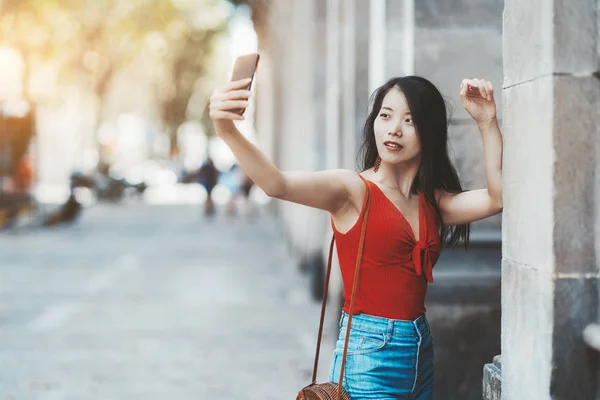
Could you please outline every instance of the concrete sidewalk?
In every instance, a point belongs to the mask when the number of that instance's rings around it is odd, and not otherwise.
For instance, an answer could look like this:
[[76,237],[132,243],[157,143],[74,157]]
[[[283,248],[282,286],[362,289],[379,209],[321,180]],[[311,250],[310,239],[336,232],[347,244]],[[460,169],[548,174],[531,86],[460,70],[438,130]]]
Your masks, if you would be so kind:
[[[306,278],[297,272],[297,262],[288,255],[277,223],[264,214],[255,222],[220,217],[205,221],[198,206],[101,205],[85,211],[80,221],[70,227],[0,234],[0,399],[129,399],[271,399],[294,398],[298,390],[309,382],[312,369],[320,306],[309,299]],[[326,380],[333,348],[332,326],[338,317],[330,310],[329,331],[322,350],[320,380]]]

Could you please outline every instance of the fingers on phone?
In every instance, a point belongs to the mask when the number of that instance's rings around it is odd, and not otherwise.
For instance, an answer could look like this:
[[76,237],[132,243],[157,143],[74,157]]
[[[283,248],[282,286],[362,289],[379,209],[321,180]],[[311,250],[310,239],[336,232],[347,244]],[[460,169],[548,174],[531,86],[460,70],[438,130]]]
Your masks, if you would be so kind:
[[248,105],[248,101],[242,100],[236,100],[234,101],[226,101],[222,103],[224,105],[220,108],[224,110],[229,110],[242,109],[247,107]]
[[249,103],[247,100],[226,100],[218,102],[210,106],[215,110],[233,110],[247,107]]
[[231,100],[229,101],[222,101],[215,104],[211,106],[210,114],[211,118],[222,119],[235,119],[237,120],[244,119],[242,115],[244,110],[248,107],[248,101],[244,100]]
[[245,118],[241,115],[233,112],[227,111],[217,110],[215,110],[210,112],[210,116],[211,118],[216,120],[220,119],[237,120],[242,120]]
[[226,87],[226,90],[229,91],[239,89],[246,88],[251,81],[251,78],[245,78],[243,79],[230,82],[229,83]]
[[251,92],[247,90],[233,90],[235,91],[215,92],[211,98],[211,100],[216,101],[242,100],[246,101],[251,97]]
[[225,92],[222,98],[225,100],[248,100],[251,94],[251,91],[247,90],[235,90],[231,91]]

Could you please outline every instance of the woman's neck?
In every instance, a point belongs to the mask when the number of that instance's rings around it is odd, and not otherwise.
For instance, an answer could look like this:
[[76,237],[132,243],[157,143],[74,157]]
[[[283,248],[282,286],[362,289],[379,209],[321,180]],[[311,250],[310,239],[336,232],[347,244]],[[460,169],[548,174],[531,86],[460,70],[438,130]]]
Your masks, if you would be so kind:
[[414,163],[392,164],[382,163],[378,171],[373,173],[373,179],[378,183],[391,189],[398,190],[406,197],[410,197],[412,188],[418,172],[419,165]]

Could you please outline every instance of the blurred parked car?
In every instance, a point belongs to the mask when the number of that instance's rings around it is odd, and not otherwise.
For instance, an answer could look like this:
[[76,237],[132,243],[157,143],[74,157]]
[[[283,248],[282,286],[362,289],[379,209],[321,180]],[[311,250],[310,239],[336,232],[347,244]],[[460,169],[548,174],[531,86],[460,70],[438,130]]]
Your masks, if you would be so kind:
[[124,178],[116,177],[110,174],[104,175],[105,174],[95,173],[90,175],[86,175],[76,172],[71,175],[71,190],[78,188],[88,188],[93,192],[98,200],[103,200],[115,202],[123,200],[127,191],[134,192],[138,194],[143,194],[147,187],[146,182],[133,183]]

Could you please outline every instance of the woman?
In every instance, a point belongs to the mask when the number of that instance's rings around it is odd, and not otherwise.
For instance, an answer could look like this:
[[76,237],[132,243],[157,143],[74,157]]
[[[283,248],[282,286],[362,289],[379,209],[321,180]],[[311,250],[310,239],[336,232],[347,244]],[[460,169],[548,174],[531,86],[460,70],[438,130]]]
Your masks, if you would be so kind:
[[462,81],[460,94],[464,107],[477,123],[483,140],[487,189],[463,191],[447,151],[447,117],[444,99],[438,89],[426,79],[414,75],[389,80],[372,95],[372,106],[364,127],[363,164],[361,173],[342,169],[313,172],[282,172],[236,130],[232,120],[244,119],[229,110],[247,107],[250,92],[239,89],[248,84],[248,80],[234,82],[212,94],[210,114],[218,134],[233,151],[244,171],[269,196],[325,210],[330,213],[344,285],[345,302],[340,321],[340,330],[330,374],[330,382],[338,382],[361,224],[359,218],[365,210],[366,184],[371,188],[371,202],[360,277],[355,302],[343,384],[352,399],[433,399],[433,349],[431,332],[425,314],[424,300],[428,282],[433,282],[432,270],[443,244],[454,245],[461,239],[467,244],[470,223],[502,212],[501,160],[502,138],[497,122],[493,88],[489,80],[467,79]]

